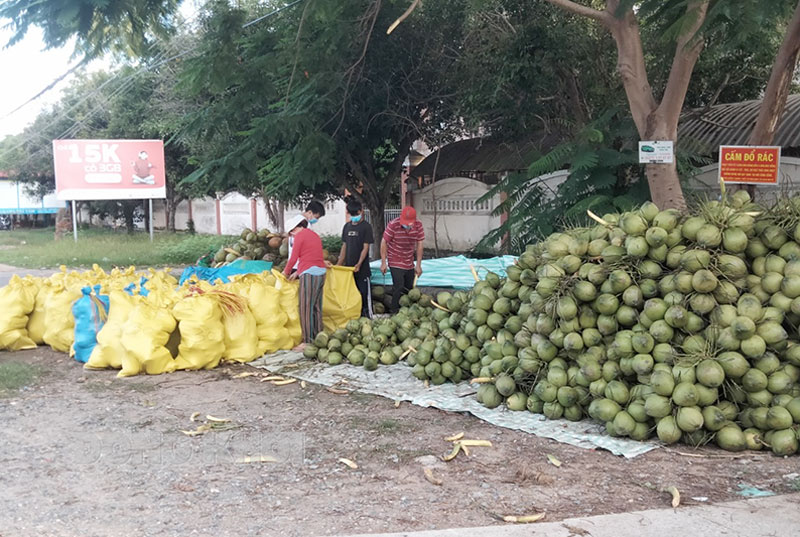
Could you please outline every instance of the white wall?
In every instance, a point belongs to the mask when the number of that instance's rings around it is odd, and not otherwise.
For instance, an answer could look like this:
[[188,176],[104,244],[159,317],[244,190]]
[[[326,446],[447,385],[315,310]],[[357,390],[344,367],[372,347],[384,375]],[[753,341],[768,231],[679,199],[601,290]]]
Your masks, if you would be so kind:
[[[756,193],[757,201],[769,204],[781,196],[791,195],[800,191],[800,159],[792,157],[781,157],[781,161],[778,185],[756,185]],[[714,199],[720,194],[719,179],[719,165],[716,163],[700,169],[696,175],[686,181],[686,188],[698,197],[706,197]]]
[[[318,235],[332,235],[341,236],[343,227],[346,222],[346,203],[342,200],[333,200],[335,201],[325,203],[326,214],[315,224],[311,227]],[[305,209],[305,205],[296,205],[292,206],[287,206],[284,214],[285,222],[294,216],[301,214]]]
[[[500,202],[499,194],[487,202],[478,203],[478,200],[490,190],[492,186],[470,178],[452,177],[440,180],[418,191],[413,192],[412,202],[425,229],[426,237],[424,244],[426,248],[433,248],[434,242],[433,225],[434,221],[433,206],[435,196],[437,208],[437,231],[439,248],[456,251],[467,251],[476,245],[487,233],[501,225],[501,217],[490,215]],[[568,176],[566,169],[558,172],[542,176],[536,180],[537,184],[544,185],[545,192],[553,192]]]
[[487,193],[491,187],[474,179],[459,177],[453,177],[440,180],[418,191],[413,192],[412,201],[418,217],[424,226],[426,237],[424,242],[425,248],[434,248],[434,197],[437,208],[437,231],[439,247],[446,250],[465,251],[470,249],[491,230],[500,225],[500,217],[491,216],[492,211],[500,201],[497,195],[494,199],[479,204],[477,200]]
[[[238,235],[243,229],[252,227],[251,199],[237,193],[232,193],[220,198],[221,232],[225,235]],[[325,203],[326,213],[312,228],[320,235],[340,235],[345,222],[346,204],[340,199]],[[217,234],[215,198],[204,198],[192,200],[192,212],[195,228],[198,233]],[[270,221],[264,201],[258,197],[256,205],[256,226],[259,230],[265,228],[275,231],[274,226]],[[186,229],[188,218],[188,201],[182,201],[176,209],[176,229]],[[154,204],[154,223],[157,228],[167,227],[163,202],[157,200]],[[283,216],[285,221],[303,212],[306,206],[287,206]]]

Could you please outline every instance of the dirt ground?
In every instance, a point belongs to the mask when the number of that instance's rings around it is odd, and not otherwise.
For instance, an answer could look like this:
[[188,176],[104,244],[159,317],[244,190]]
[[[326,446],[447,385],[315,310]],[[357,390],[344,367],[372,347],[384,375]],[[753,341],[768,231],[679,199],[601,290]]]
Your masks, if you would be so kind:
[[[780,494],[798,490],[800,457],[779,458],[766,453],[728,454],[715,449],[659,449],[629,461],[602,451],[589,451],[486,424],[474,417],[411,406],[368,395],[337,395],[315,385],[274,386],[255,377],[232,378],[249,367],[228,365],[212,371],[117,379],[112,371],[86,371],[66,356],[44,349],[0,354],[0,365],[16,361],[34,367],[38,378],[22,389],[0,393],[0,463],[0,536],[238,536],[259,535],[310,536],[463,527],[498,524],[497,515],[546,513],[546,520],[555,521],[570,517],[669,507],[670,496],[661,490],[674,485],[681,491],[684,505],[737,499],[742,483]],[[493,447],[478,447],[448,463],[439,460],[452,446],[443,438],[462,431],[470,438],[491,440]],[[232,421],[193,438],[179,431],[198,428],[207,414]],[[275,457],[279,462],[242,462],[263,455]],[[441,485],[431,484],[423,474],[426,465]],[[354,470],[338,461],[342,456],[357,462]],[[548,453],[562,462],[561,468],[548,463]]]

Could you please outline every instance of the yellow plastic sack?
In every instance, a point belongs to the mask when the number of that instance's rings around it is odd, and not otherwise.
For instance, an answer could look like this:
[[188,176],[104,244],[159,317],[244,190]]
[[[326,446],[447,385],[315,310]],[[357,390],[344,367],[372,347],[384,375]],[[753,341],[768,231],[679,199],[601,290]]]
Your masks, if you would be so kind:
[[151,292],[147,297],[142,297],[133,310],[123,328],[121,342],[126,352],[122,359],[122,368],[117,376],[122,377],[136,375],[142,372],[149,374],[158,374],[174,371],[176,367],[175,361],[166,345],[177,324],[172,312],[171,303],[162,296],[155,292]]
[[44,280],[36,296],[35,303],[33,311],[29,314],[27,327],[28,335],[32,341],[38,345],[44,344],[44,335],[46,326],[46,322],[45,314],[48,301],[53,292],[53,287],[49,280]]
[[0,289],[0,349],[13,351],[18,350],[35,348],[37,344],[28,336],[27,327],[29,314],[33,311],[37,293],[37,283],[31,278],[23,278],[13,275],[8,285]]
[[180,343],[178,347],[178,355],[175,361],[176,368],[189,370],[212,369],[218,365],[225,351],[224,338],[224,329],[222,321],[222,312],[218,297],[209,292],[196,292],[181,299],[174,305],[172,312],[178,323],[178,329],[180,333]]
[[227,311],[223,308],[222,320],[224,331],[224,349],[223,358],[239,362],[249,362],[260,356],[258,352],[259,340],[256,320],[246,299],[242,297],[245,301],[240,311],[235,310]]
[[322,309],[324,329],[329,332],[345,327],[348,321],[359,318],[361,314],[362,302],[360,293],[355,283],[353,267],[333,266],[327,270],[323,291],[323,302]]
[[280,302],[280,293],[274,286],[276,281],[274,277],[265,273],[261,275],[249,274],[236,277],[227,287],[232,291],[246,298],[255,320],[258,340],[257,349],[257,355],[270,354],[278,350],[290,349],[294,346],[293,341],[286,327],[288,317],[281,307]]
[[69,278],[64,283],[54,286],[46,304],[44,314],[45,330],[43,336],[43,341],[57,351],[68,353],[74,341],[74,318],[72,314],[72,304],[82,296],[80,283],[74,286],[69,285],[76,283],[75,278]]
[[279,271],[273,269],[273,273],[277,279],[275,285],[279,292],[280,307],[288,317],[285,327],[288,331],[294,346],[299,345],[302,340],[302,329],[299,314],[299,281],[296,280],[290,281]]
[[125,324],[136,306],[139,297],[132,296],[122,290],[112,290],[109,295],[110,306],[107,320],[97,335],[97,343],[84,367],[88,369],[121,368],[127,352],[121,342]]

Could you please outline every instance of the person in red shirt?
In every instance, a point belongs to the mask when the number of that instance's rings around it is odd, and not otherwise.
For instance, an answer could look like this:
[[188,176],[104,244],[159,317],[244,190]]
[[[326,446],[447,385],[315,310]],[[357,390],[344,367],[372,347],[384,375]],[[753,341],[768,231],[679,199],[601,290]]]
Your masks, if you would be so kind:
[[[407,293],[414,286],[414,276],[420,276],[422,272],[423,241],[425,237],[423,227],[416,217],[416,212],[413,207],[407,206],[402,211],[400,217],[391,221],[386,227],[381,244],[381,272],[385,274],[387,269],[391,271],[393,293],[392,300],[392,312],[398,312],[400,298]],[[414,262],[414,255],[416,251],[416,266]]]
[[[303,339],[303,344],[295,349],[300,351],[306,344],[311,343],[317,334],[323,330],[322,313],[323,290],[327,264],[324,259],[322,243],[319,236],[308,228],[308,221],[300,214],[289,222],[287,226],[289,234],[295,240],[291,255],[286,264],[284,274],[291,280],[299,278],[300,283],[299,292],[299,301],[300,317]],[[292,273],[292,268],[296,264],[297,270]]]

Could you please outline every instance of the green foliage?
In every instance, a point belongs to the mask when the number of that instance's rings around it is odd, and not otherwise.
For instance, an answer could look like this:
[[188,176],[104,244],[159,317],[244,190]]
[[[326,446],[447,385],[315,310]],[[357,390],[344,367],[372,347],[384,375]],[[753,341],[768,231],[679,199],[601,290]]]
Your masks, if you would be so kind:
[[528,0],[487,0],[473,3],[466,21],[468,37],[461,47],[459,60],[448,75],[453,77],[453,86],[458,92],[456,99],[457,115],[471,128],[490,132],[494,138],[509,140],[525,139],[533,132],[584,123],[591,118],[593,111],[625,103],[619,79],[615,76],[616,52],[609,34],[591,20],[573,16],[544,2],[532,2]]
[[[183,37],[153,49],[153,56],[143,60],[139,67],[124,65],[112,71],[78,75],[55,105],[43,111],[20,135],[6,138],[0,145],[0,169],[12,170],[11,178],[22,183],[30,195],[41,197],[53,191],[55,187],[52,150],[52,140],[68,138],[107,139],[166,139],[165,156],[167,179],[167,197],[175,203],[190,196],[198,197],[208,193],[194,185],[181,185],[178,180],[192,172],[191,153],[202,152],[202,145],[193,139],[177,136],[176,132],[182,128],[189,111],[202,104],[181,95],[176,90],[177,79],[173,66],[161,64],[162,57],[190,45],[191,39]],[[139,201],[92,202],[89,206],[92,214],[124,219],[131,231]]]
[[7,25],[13,32],[8,44],[12,45],[22,39],[32,26],[40,27],[43,31],[45,44],[51,48],[65,46],[72,38],[76,38],[76,52],[93,58],[109,50],[132,55],[143,55],[156,36],[163,37],[171,33],[173,16],[181,0],[10,0],[0,4],[0,18],[11,20]]
[[341,249],[342,243],[341,236],[337,235],[322,235],[321,239],[324,250],[325,249],[332,254],[338,255]]
[[[362,199],[378,216],[398,185],[402,164],[414,139],[442,130],[441,112],[449,97],[444,75],[455,60],[451,52],[460,46],[466,0],[445,0],[424,4],[389,36],[385,30],[409,6],[405,0],[374,1],[315,0],[287,10],[274,18],[241,30],[242,22],[262,12],[237,10],[224,1],[209,2],[197,55],[186,62],[185,85],[209,104],[195,115],[186,132],[209,142],[209,154],[186,182],[202,183],[219,192],[247,187],[277,199],[292,200],[302,196],[341,195],[344,188],[354,191],[363,186]],[[379,232],[383,222],[375,222]]]
[[62,264],[72,267],[91,267],[94,262],[107,269],[116,266],[170,266],[194,264],[199,258],[236,239],[231,237],[211,235],[190,235],[182,233],[155,233],[154,242],[150,242],[149,234],[145,232],[130,234],[124,232],[93,228],[85,231],[80,231],[77,245],[70,237],[57,241],[53,240],[54,228],[18,231],[4,231],[0,240],[5,247],[0,250],[0,262],[27,268],[55,268]]
[[227,236],[189,234],[176,236],[175,240],[161,241],[156,249],[156,256],[161,263],[174,264],[193,264],[199,259],[210,254],[212,255],[217,252],[220,248],[231,242],[234,238]]
[[[501,193],[506,193],[506,200],[495,208],[494,215],[508,214],[507,220],[481,240],[478,247],[490,247],[509,236],[509,250],[519,254],[526,246],[558,229],[588,223],[587,210],[602,214],[630,209],[648,198],[647,182],[642,179],[641,168],[638,164],[638,150],[634,150],[635,131],[631,121],[619,110],[612,109],[576,133],[573,138],[558,145],[532,163],[525,173],[509,174],[489,191],[480,201],[489,200]],[[570,172],[567,178],[552,191],[545,184],[541,177],[565,168]]]

